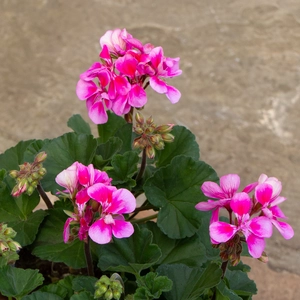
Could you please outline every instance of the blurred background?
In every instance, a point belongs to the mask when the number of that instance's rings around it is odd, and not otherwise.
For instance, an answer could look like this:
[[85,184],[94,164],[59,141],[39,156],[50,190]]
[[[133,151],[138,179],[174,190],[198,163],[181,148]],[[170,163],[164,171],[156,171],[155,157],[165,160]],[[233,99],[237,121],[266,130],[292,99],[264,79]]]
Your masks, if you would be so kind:
[[136,38],[163,47],[166,56],[181,58],[180,63],[183,75],[168,81],[182,92],[182,97],[179,103],[172,105],[166,97],[147,90],[149,100],[144,116],[153,115],[157,123],[175,123],[187,126],[197,137],[201,151],[201,159],[210,164],[220,176],[230,173],[238,173],[242,179],[242,186],[257,180],[261,173],[279,178],[283,184],[283,195],[289,199],[281,206],[296,233],[292,240],[286,242],[277,231],[267,243],[268,265],[247,258],[245,262],[252,266],[250,277],[256,280],[259,294],[253,299],[298,299],[296,294],[300,280],[300,217],[299,195],[300,191],[300,51],[300,0],[187,0],[183,1],[167,0],[120,0],[116,1],[102,0],[0,0],[0,153],[15,145],[20,139],[52,138],[71,130],[66,125],[67,119],[78,112],[88,121],[85,103],[77,99],[75,89],[79,75],[97,60],[100,49],[99,38],[109,29],[124,28]]

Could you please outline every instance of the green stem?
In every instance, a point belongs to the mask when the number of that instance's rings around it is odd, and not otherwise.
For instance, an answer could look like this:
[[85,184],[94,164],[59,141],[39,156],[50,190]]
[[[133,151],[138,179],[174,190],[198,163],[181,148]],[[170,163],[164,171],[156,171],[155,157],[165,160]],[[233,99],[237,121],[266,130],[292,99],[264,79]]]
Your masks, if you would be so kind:
[[141,166],[138,174],[136,178],[136,182],[138,182],[142,177],[144,173],[146,166],[147,157],[146,156],[146,149],[144,148],[142,153],[142,157]]
[[148,204],[148,200],[144,200],[146,201],[139,207],[135,209],[133,213],[128,219],[129,220],[133,219],[138,213],[145,210],[153,209],[156,207],[152,206],[154,205]]
[[152,215],[144,218],[133,220],[132,219],[131,223],[140,223],[144,222],[157,218],[158,214],[159,213]]
[[40,183],[37,186],[37,190],[40,195],[44,201],[48,209],[54,208],[53,207],[53,206],[50,200],[45,192],[42,187]]
[[94,276],[94,271],[92,258],[91,254],[90,245],[90,239],[88,235],[87,240],[88,241],[84,243],[84,249],[86,261],[87,267],[88,276]]
[[221,266],[222,274],[221,278],[223,279],[224,278],[228,263],[228,260],[224,261],[223,261]]

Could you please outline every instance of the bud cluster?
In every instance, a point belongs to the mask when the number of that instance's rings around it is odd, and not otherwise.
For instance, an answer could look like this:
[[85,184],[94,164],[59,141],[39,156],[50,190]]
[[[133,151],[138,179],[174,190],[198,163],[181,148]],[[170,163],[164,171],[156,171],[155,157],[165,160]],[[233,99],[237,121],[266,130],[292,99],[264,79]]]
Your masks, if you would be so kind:
[[170,143],[174,141],[174,136],[170,133],[174,125],[175,124],[171,124],[156,126],[152,117],[149,117],[146,121],[141,113],[137,112],[135,116],[136,124],[134,128],[134,132],[140,137],[135,138],[133,143],[133,147],[137,149],[146,150],[146,154],[148,158],[153,159],[155,156],[155,150],[160,150],[164,149],[165,143]]
[[105,275],[101,276],[101,278],[96,282],[95,287],[96,288],[94,296],[95,299],[99,298],[107,300],[115,299],[118,300],[120,299],[123,292],[123,287],[122,283],[118,280],[114,278],[114,274],[109,278]]
[[13,259],[13,261],[18,259],[18,256],[16,252],[21,248],[20,244],[12,239],[16,236],[16,232],[5,224],[4,223],[0,223],[0,257],[7,258],[9,264]]
[[46,173],[46,169],[42,165],[48,155],[44,152],[39,152],[36,156],[33,163],[26,162],[19,166],[20,170],[19,171],[15,170],[10,171],[9,175],[16,180],[16,185],[13,189],[11,194],[15,197],[21,196],[20,195],[25,192],[29,195],[33,193],[37,186],[39,182],[44,176]]

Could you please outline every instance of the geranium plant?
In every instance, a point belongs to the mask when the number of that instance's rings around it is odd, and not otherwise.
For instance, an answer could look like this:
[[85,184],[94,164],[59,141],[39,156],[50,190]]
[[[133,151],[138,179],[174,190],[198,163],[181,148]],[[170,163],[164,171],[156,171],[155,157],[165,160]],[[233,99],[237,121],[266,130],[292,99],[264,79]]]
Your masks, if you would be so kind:
[[[76,90],[79,99],[85,101],[89,117],[97,125],[98,136],[94,138],[90,127],[80,115],[73,115],[67,123],[73,131],[53,139],[21,141],[0,156],[0,293],[10,299],[70,299],[74,300],[99,299],[165,299],[172,300],[211,299],[226,300],[251,299],[256,292],[255,283],[247,277],[250,267],[242,263],[241,255],[249,255],[266,263],[265,240],[271,237],[274,225],[285,239],[291,239],[294,233],[290,225],[280,219],[286,218],[278,205],[286,199],[280,195],[282,187],[279,179],[262,174],[257,181],[250,184],[239,192],[240,178],[237,174],[229,174],[219,178],[212,167],[199,159],[199,147],[193,134],[185,127],[172,124],[157,124],[152,116],[143,116],[142,109],[148,103],[147,87],[165,95],[172,104],[178,102],[181,96],[180,92],[169,83],[169,78],[180,75],[179,58],[166,57],[162,48],[140,42],[124,30],[116,29],[105,33],[100,39],[101,50],[98,61],[80,75]],[[221,209],[229,214],[223,217],[219,214]],[[46,202],[42,207],[40,201]]]

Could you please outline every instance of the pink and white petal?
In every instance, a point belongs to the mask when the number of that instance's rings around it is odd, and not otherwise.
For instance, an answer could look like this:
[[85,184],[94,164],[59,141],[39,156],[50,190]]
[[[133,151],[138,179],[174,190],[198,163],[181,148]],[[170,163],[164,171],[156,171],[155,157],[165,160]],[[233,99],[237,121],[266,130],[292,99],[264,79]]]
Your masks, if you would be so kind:
[[291,239],[294,235],[294,231],[292,227],[288,224],[287,223],[276,220],[272,219],[274,220],[271,220],[273,224],[278,230],[285,239]]
[[87,188],[85,188],[77,192],[76,197],[76,204],[78,205],[82,205],[88,202],[90,198],[88,194],[87,193]]
[[286,200],[287,198],[280,196],[271,201],[271,206],[273,206],[271,207],[276,206],[280,204]]
[[273,190],[272,186],[270,184],[264,183],[258,185],[255,190],[255,197],[259,203],[263,205],[263,206],[268,204],[270,201],[272,196]]
[[130,111],[131,107],[128,102],[129,95],[119,95],[112,103],[112,110],[116,115],[121,116],[128,113]]
[[[122,188],[121,189],[115,190],[112,195],[112,203],[110,207],[109,212],[115,214],[119,214],[130,213],[134,211],[136,207],[136,199],[132,193],[129,190]],[[113,205],[116,204],[118,205]]]
[[172,104],[173,104],[177,103],[180,99],[181,98],[181,94],[179,90],[172,86],[168,85],[166,85],[167,87],[167,91],[166,95],[168,99],[169,99]]
[[159,72],[162,70],[163,58],[164,57],[163,48],[161,47],[154,47],[149,54],[149,57],[151,61],[152,66]]
[[248,194],[244,192],[240,192],[242,193],[237,193],[233,195],[232,199],[230,202],[230,206],[233,211],[240,216],[242,216],[245,214],[249,213],[252,204],[250,198]]
[[261,184],[265,182],[268,178],[269,177],[265,174],[261,174],[258,180],[258,184]]
[[108,120],[108,116],[102,101],[97,101],[94,103],[92,105],[88,98],[86,105],[87,103],[88,114],[91,120],[96,124],[103,124],[107,122]]
[[80,79],[77,84],[76,88],[76,92],[77,96],[80,100],[85,100],[98,92],[99,90],[95,83],[92,81],[85,81]]
[[107,61],[107,62],[111,60],[110,53],[109,55],[109,50],[107,45],[103,45],[102,50],[99,55],[99,57]]
[[86,186],[89,182],[90,177],[88,167],[80,163],[79,162],[77,169],[78,180],[81,185]]
[[75,219],[71,218],[68,218],[65,223],[64,226],[63,233],[63,237],[64,243],[67,243],[69,241],[70,233],[70,223]]
[[133,85],[131,90],[129,94],[129,97],[128,102],[130,106],[139,108],[144,106],[147,102],[147,96],[145,91],[141,86],[137,85]]
[[195,207],[197,210],[202,211],[209,211],[215,209],[217,207],[219,207],[219,201],[211,200],[206,201],[208,202],[199,202]]
[[210,220],[210,224],[212,224],[214,222],[218,222],[219,220],[219,212],[220,208],[218,206],[216,209],[212,211],[212,215]]
[[223,191],[217,183],[209,181],[207,181],[202,184],[201,189],[204,195],[210,198],[220,199],[225,198],[226,198],[226,196]]
[[131,85],[126,78],[127,77],[122,76],[118,76],[114,79],[114,83],[117,94],[122,95],[126,95],[130,92],[131,88]]
[[235,234],[237,231],[237,227],[234,225],[228,223],[222,222],[215,222],[211,224],[210,224],[209,228],[210,236],[213,240],[219,243],[226,242],[232,238]]
[[120,73],[130,77],[133,78],[135,74],[137,67],[138,61],[132,55],[126,54],[125,56],[121,57],[120,57],[116,60],[115,65],[116,68]]
[[112,197],[112,194],[115,188],[115,187],[104,185],[106,184],[100,183],[96,183],[87,189],[87,193],[89,196],[89,197],[102,204]]
[[80,79],[82,79],[84,81],[90,81],[94,79],[100,71],[104,68],[102,64],[98,62],[94,62],[91,67],[86,71],[84,73],[80,74]]
[[229,174],[220,177],[220,186],[221,188],[227,196],[229,198],[233,196],[236,192],[238,189],[240,185],[240,177],[236,174]]
[[63,187],[67,188],[71,194],[73,192],[77,186],[78,179],[77,174],[77,167],[79,163],[78,162],[74,162],[72,165],[58,174],[55,179],[56,183]]
[[102,218],[93,223],[90,227],[88,231],[88,233],[90,237],[95,243],[102,244],[106,244],[110,242],[112,238],[112,232],[111,225],[107,225]]
[[277,218],[287,218],[281,209],[277,206],[273,206],[268,209],[273,213],[271,214]]
[[276,198],[277,197],[278,197],[282,190],[282,184],[278,179],[274,177],[271,177],[267,179],[265,183],[270,184],[272,187],[273,192],[272,195],[272,199]]
[[260,258],[265,248],[265,242],[264,238],[262,238],[258,237],[253,234],[249,234],[247,238],[246,236],[246,240],[248,247],[248,248],[250,255],[254,258]]
[[255,183],[252,183],[246,186],[242,191],[242,192],[249,193],[253,191],[258,184],[258,182],[253,182]]
[[268,218],[264,216],[259,216],[252,219],[248,222],[249,230],[258,237],[267,238],[271,237],[272,233],[272,224],[269,218]]
[[159,77],[154,76],[152,77],[151,77],[149,81],[150,85],[154,91],[155,91],[161,94],[166,94],[168,90],[166,83],[158,78]]
[[112,225],[112,234],[117,238],[125,238],[129,237],[134,233],[134,229],[133,225],[129,222],[123,220],[119,220],[115,219],[115,223],[116,224]]

